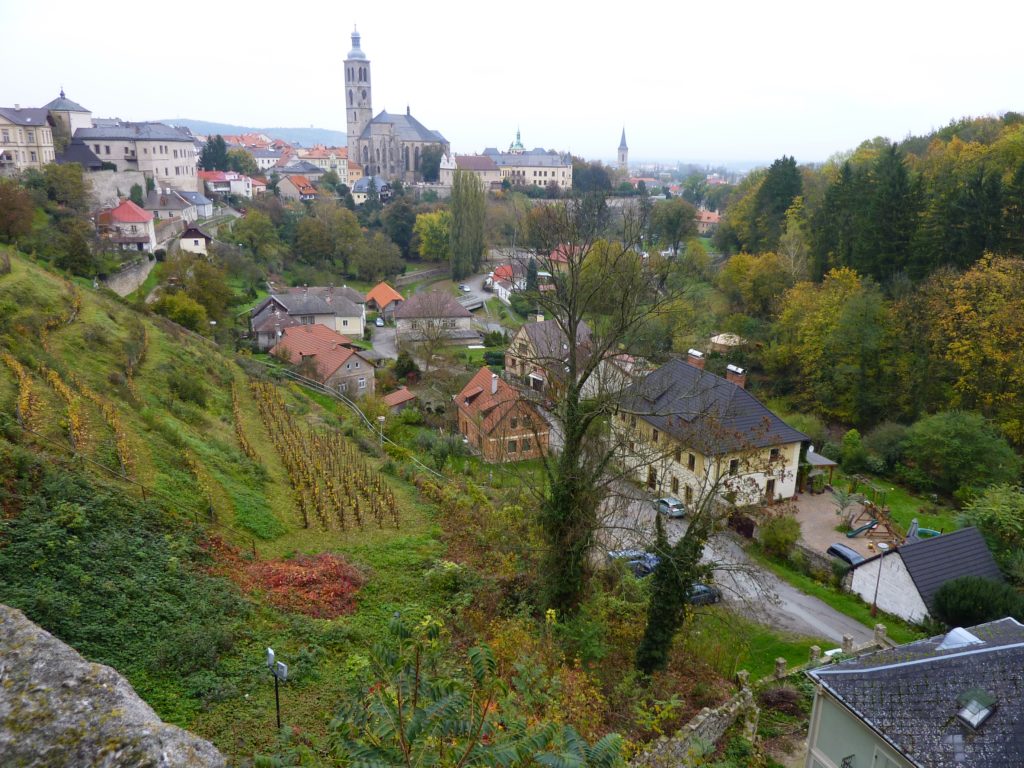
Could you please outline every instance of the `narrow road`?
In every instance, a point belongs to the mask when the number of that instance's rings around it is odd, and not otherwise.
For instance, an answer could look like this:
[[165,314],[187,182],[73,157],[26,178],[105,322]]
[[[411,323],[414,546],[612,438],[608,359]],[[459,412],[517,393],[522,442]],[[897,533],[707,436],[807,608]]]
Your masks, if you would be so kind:
[[[872,630],[815,597],[805,594],[750,559],[741,546],[726,534],[714,535],[704,549],[704,561],[714,564],[716,584],[722,589],[724,601],[734,608],[768,626],[798,635],[826,639],[840,645],[844,635],[850,635],[857,644],[869,642],[873,636]],[[630,484],[618,483],[616,495],[608,499],[603,507],[602,521],[604,526],[602,536],[606,550],[625,549],[643,549],[653,544],[656,513],[648,495]],[[662,519],[670,543],[677,542],[686,530],[686,520]]]

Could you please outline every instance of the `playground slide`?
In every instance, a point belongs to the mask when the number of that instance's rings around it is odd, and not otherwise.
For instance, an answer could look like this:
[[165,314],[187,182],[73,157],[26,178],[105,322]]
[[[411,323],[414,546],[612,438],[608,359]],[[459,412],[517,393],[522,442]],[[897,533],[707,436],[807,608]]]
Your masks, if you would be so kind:
[[878,520],[874,519],[867,523],[846,533],[847,538],[854,538],[861,534],[878,526]]

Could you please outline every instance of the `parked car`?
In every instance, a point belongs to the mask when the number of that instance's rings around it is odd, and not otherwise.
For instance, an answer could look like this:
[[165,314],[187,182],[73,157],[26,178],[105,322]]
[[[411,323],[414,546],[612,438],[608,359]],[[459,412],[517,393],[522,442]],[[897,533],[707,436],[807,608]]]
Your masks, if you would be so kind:
[[459,287],[460,291],[467,293],[471,292],[471,288],[466,284],[460,284]]
[[836,543],[827,548],[827,554],[840,560],[851,567],[863,563],[865,559],[862,555],[851,548],[841,543]]
[[655,500],[654,504],[657,511],[672,518],[681,518],[685,516],[686,512],[686,508],[684,503],[678,499],[673,497],[664,497]]
[[711,585],[700,583],[694,583],[691,588],[688,602],[693,605],[706,605],[715,604],[721,601],[722,597],[722,593],[718,588]]
[[383,318],[383,317],[378,316],[375,321],[375,326],[380,328],[381,327],[385,327],[385,322]]
[[652,553],[640,550],[617,550],[608,552],[608,558],[613,561],[623,561],[633,574],[638,578],[642,578],[651,574],[660,562],[660,558]]

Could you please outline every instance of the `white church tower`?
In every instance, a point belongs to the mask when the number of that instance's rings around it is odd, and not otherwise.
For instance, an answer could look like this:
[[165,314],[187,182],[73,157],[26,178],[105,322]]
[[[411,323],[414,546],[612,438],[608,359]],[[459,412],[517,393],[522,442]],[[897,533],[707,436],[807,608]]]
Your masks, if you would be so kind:
[[372,101],[370,71],[370,63],[360,46],[360,35],[356,29],[351,35],[352,47],[345,61],[345,91],[347,123],[347,140],[349,151],[349,160],[363,166],[365,170],[370,158],[359,156],[359,139],[372,118]]

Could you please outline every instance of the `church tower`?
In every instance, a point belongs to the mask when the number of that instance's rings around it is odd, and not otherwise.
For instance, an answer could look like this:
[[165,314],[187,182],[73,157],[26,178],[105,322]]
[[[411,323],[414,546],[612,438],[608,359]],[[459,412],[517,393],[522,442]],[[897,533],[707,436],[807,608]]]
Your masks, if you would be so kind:
[[617,156],[618,158],[618,167],[621,172],[628,173],[628,148],[626,140],[624,126],[623,128]]
[[356,29],[351,35],[352,47],[345,61],[345,92],[347,123],[347,138],[350,161],[358,163],[364,167],[364,171],[370,160],[365,144],[361,155],[359,138],[372,119],[372,106],[370,72],[370,63],[360,46],[360,35]]

